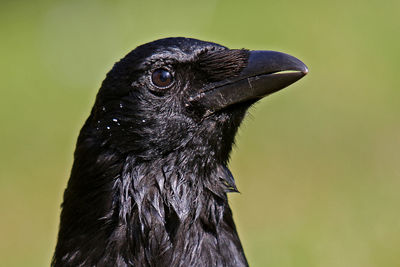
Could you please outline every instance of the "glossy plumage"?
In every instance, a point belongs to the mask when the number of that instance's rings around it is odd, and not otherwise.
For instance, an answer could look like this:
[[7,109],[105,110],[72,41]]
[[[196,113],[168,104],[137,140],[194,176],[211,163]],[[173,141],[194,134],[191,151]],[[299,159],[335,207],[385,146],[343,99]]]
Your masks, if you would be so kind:
[[[236,77],[248,66],[249,50],[231,50],[214,43],[185,38],[167,38],[140,46],[131,52],[114,66],[103,82],[90,115],[83,127],[78,138],[71,175],[64,196],[58,241],[52,263],[53,266],[248,266],[232,217],[227,198],[227,192],[237,191],[232,175],[226,167],[236,132],[249,106],[261,97],[227,105],[214,111],[203,107],[200,100],[212,90],[221,84]],[[160,68],[170,71],[174,82],[167,88],[159,88],[151,81],[153,72]],[[167,79],[169,74],[162,73]]]

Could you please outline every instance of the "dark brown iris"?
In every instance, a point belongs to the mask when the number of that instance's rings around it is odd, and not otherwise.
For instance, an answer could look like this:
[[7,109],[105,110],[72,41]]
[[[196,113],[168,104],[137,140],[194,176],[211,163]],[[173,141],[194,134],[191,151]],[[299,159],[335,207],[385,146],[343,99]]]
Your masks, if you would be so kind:
[[152,81],[154,85],[160,88],[166,88],[170,86],[173,82],[173,77],[170,71],[166,70],[167,69],[159,68],[161,69],[156,69],[152,74]]

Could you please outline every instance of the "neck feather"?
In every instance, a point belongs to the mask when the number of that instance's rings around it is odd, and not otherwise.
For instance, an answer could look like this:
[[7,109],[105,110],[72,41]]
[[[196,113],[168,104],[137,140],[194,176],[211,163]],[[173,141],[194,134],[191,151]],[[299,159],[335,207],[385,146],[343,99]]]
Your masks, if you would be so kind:
[[95,147],[96,142],[90,138],[80,137],[75,154],[75,160],[68,186],[65,192],[57,247],[53,260],[53,266],[74,265],[84,264],[91,265],[107,265],[124,266],[128,265],[143,266],[191,266],[229,266],[235,260],[237,266],[246,266],[246,260],[233,221],[227,198],[226,192],[237,191],[231,174],[225,166],[206,157],[191,159],[184,154],[177,151],[161,159],[150,161],[139,160],[131,155],[123,155],[118,152]]

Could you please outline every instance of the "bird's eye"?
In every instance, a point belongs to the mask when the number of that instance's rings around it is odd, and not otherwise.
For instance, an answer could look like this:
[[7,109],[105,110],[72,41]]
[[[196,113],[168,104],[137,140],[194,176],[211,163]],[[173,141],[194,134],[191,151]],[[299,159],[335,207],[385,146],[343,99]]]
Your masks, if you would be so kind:
[[166,88],[170,86],[173,82],[173,76],[170,71],[160,68],[161,69],[156,69],[152,74],[152,83],[156,86],[160,88]]

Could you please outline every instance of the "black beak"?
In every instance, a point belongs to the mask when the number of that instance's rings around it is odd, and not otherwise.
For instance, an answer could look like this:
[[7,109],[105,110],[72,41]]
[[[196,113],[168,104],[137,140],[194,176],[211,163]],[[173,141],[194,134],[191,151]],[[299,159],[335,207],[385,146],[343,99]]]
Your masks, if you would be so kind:
[[190,98],[189,102],[193,105],[203,110],[203,117],[207,116],[217,111],[221,110],[234,104],[249,102],[253,103],[258,100],[264,97],[280,90],[286,87],[300,79],[308,73],[308,69],[306,65],[298,59],[290,55],[284,53],[272,51],[250,51],[247,66],[243,69],[239,75],[231,79],[216,83],[211,85],[199,94]]

